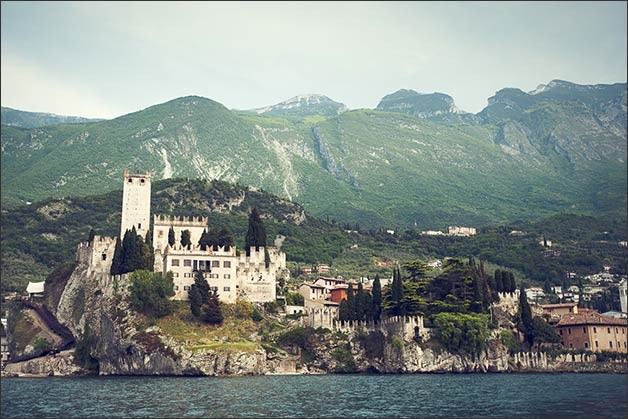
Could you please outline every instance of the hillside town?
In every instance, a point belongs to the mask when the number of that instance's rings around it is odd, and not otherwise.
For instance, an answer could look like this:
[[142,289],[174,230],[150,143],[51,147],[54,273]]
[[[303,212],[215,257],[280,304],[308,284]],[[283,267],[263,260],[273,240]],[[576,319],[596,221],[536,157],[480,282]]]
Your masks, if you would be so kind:
[[[375,281],[379,290],[393,286],[393,278],[368,278],[348,279],[333,275],[333,267],[327,264],[303,265],[296,271],[297,281],[291,281],[292,285],[282,287],[291,277],[285,254],[277,247],[251,247],[241,252],[233,243],[204,246],[203,238],[208,232],[209,225],[207,216],[187,217],[156,214],[151,217],[151,173],[135,174],[125,170],[123,180],[123,192],[120,237],[93,236],[90,241],[78,244],[76,254],[77,262],[86,265],[88,274],[101,279],[102,283],[109,284],[119,279],[112,272],[117,249],[126,235],[133,231],[140,238],[150,242],[154,256],[153,271],[173,280],[173,300],[188,300],[196,276],[200,271],[210,290],[215,292],[222,304],[235,304],[239,299],[255,304],[280,302],[285,317],[296,319],[301,326],[342,331],[353,330],[358,326],[363,330],[399,330],[409,338],[430,336],[430,329],[425,327],[422,316],[401,317],[392,315],[379,321],[359,320],[355,322],[343,319],[340,313],[342,305],[355,298],[357,292],[373,297]],[[576,350],[627,352],[626,333],[626,277],[612,274],[608,265],[603,271],[580,279],[581,286],[526,287],[525,293],[534,313],[545,320],[561,337],[560,343],[565,349]],[[618,290],[621,311],[609,310],[601,313],[591,308],[591,302],[611,289]],[[520,289],[514,289],[514,285],[501,295],[500,304],[516,315]],[[471,227],[450,227],[448,233],[425,231],[421,234],[466,237],[477,234],[476,229]],[[45,282],[29,282],[25,292],[33,302],[41,301],[45,293]],[[3,311],[2,328],[2,365],[10,361],[10,353],[7,341],[7,313]],[[424,268],[439,271],[449,258],[427,260]],[[393,266],[394,261],[373,259],[374,266]],[[545,249],[552,247],[552,241],[542,238],[539,243]],[[568,273],[569,279],[575,279],[576,274]]]

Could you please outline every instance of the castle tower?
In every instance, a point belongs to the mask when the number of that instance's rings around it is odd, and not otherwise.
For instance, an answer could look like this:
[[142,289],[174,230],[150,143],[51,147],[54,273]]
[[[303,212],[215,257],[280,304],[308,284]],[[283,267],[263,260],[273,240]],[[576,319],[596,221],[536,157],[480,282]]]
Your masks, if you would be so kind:
[[121,228],[120,239],[123,239],[125,231],[135,227],[138,234],[145,238],[150,226],[150,212],[151,190],[151,172],[147,171],[145,175],[139,174],[130,174],[128,170],[125,170],[124,175]]

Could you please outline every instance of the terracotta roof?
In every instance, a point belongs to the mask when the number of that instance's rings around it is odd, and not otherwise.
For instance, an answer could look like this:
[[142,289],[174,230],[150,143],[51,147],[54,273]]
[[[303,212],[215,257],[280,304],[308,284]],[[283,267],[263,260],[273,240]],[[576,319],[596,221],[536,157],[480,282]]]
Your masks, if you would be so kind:
[[325,288],[324,286],[313,284],[315,283],[307,282],[308,281],[302,283],[304,284],[301,285],[305,285],[308,286],[312,288]]
[[585,311],[584,313],[564,315],[556,326],[559,327],[563,326],[580,325],[617,325],[626,326],[628,325],[626,319],[615,318],[604,316],[597,312],[593,311]]
[[577,305],[577,303],[573,302],[575,303],[565,303],[551,304],[541,305],[541,307],[545,309],[558,308],[563,308],[572,307]]

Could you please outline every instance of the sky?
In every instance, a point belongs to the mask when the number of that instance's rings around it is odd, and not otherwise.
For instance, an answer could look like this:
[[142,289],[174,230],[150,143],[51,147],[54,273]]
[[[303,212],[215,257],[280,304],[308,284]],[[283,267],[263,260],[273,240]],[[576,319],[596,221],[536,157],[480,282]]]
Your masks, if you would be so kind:
[[271,105],[300,94],[321,93],[352,108],[375,108],[382,97],[403,88],[423,93],[441,92],[451,95],[459,108],[475,114],[485,108],[488,98],[505,86],[529,91],[556,78],[582,84],[627,82],[627,2],[202,2],[31,2],[1,1],[1,104],[22,110],[99,118],[112,118],[187,95],[205,96],[233,109],[250,109]]

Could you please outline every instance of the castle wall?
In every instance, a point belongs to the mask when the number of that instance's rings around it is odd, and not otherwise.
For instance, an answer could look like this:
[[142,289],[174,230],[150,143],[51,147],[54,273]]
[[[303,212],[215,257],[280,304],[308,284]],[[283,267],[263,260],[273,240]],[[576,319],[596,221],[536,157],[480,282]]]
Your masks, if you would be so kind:
[[214,287],[218,293],[220,301],[227,303],[234,303],[238,294],[238,283],[236,271],[237,267],[234,247],[225,249],[220,247],[216,252],[211,248],[203,250],[197,245],[188,249],[176,244],[175,246],[166,248],[163,260],[163,273],[172,272],[175,286],[175,299],[182,300],[188,300],[188,291],[194,282],[194,270],[202,271],[210,287]]
[[112,260],[114,255],[117,238],[106,237],[96,235],[91,243],[87,242],[82,242],[77,246],[76,259],[78,262],[88,265],[88,272],[93,273],[104,273],[109,274],[111,267]]
[[180,244],[181,234],[184,230],[189,230],[191,242],[194,246],[198,243],[203,232],[208,226],[208,217],[195,217],[161,216],[155,215],[153,221],[153,245],[154,249],[164,249],[168,243],[168,237],[169,229],[172,227],[175,232],[175,244]]
[[150,170],[145,175],[137,174],[130,174],[128,170],[125,170],[124,175],[123,193],[122,214],[120,238],[123,238],[126,231],[135,227],[138,234],[145,238],[150,226],[151,177]]
[[237,264],[238,269],[237,271],[240,296],[247,299],[252,302],[267,302],[276,300],[276,289],[277,277],[282,274],[286,269],[286,261],[285,254],[272,247],[268,248],[270,262],[268,268],[266,268],[264,247],[260,247],[258,251],[251,247],[248,257],[244,251],[240,254]]

